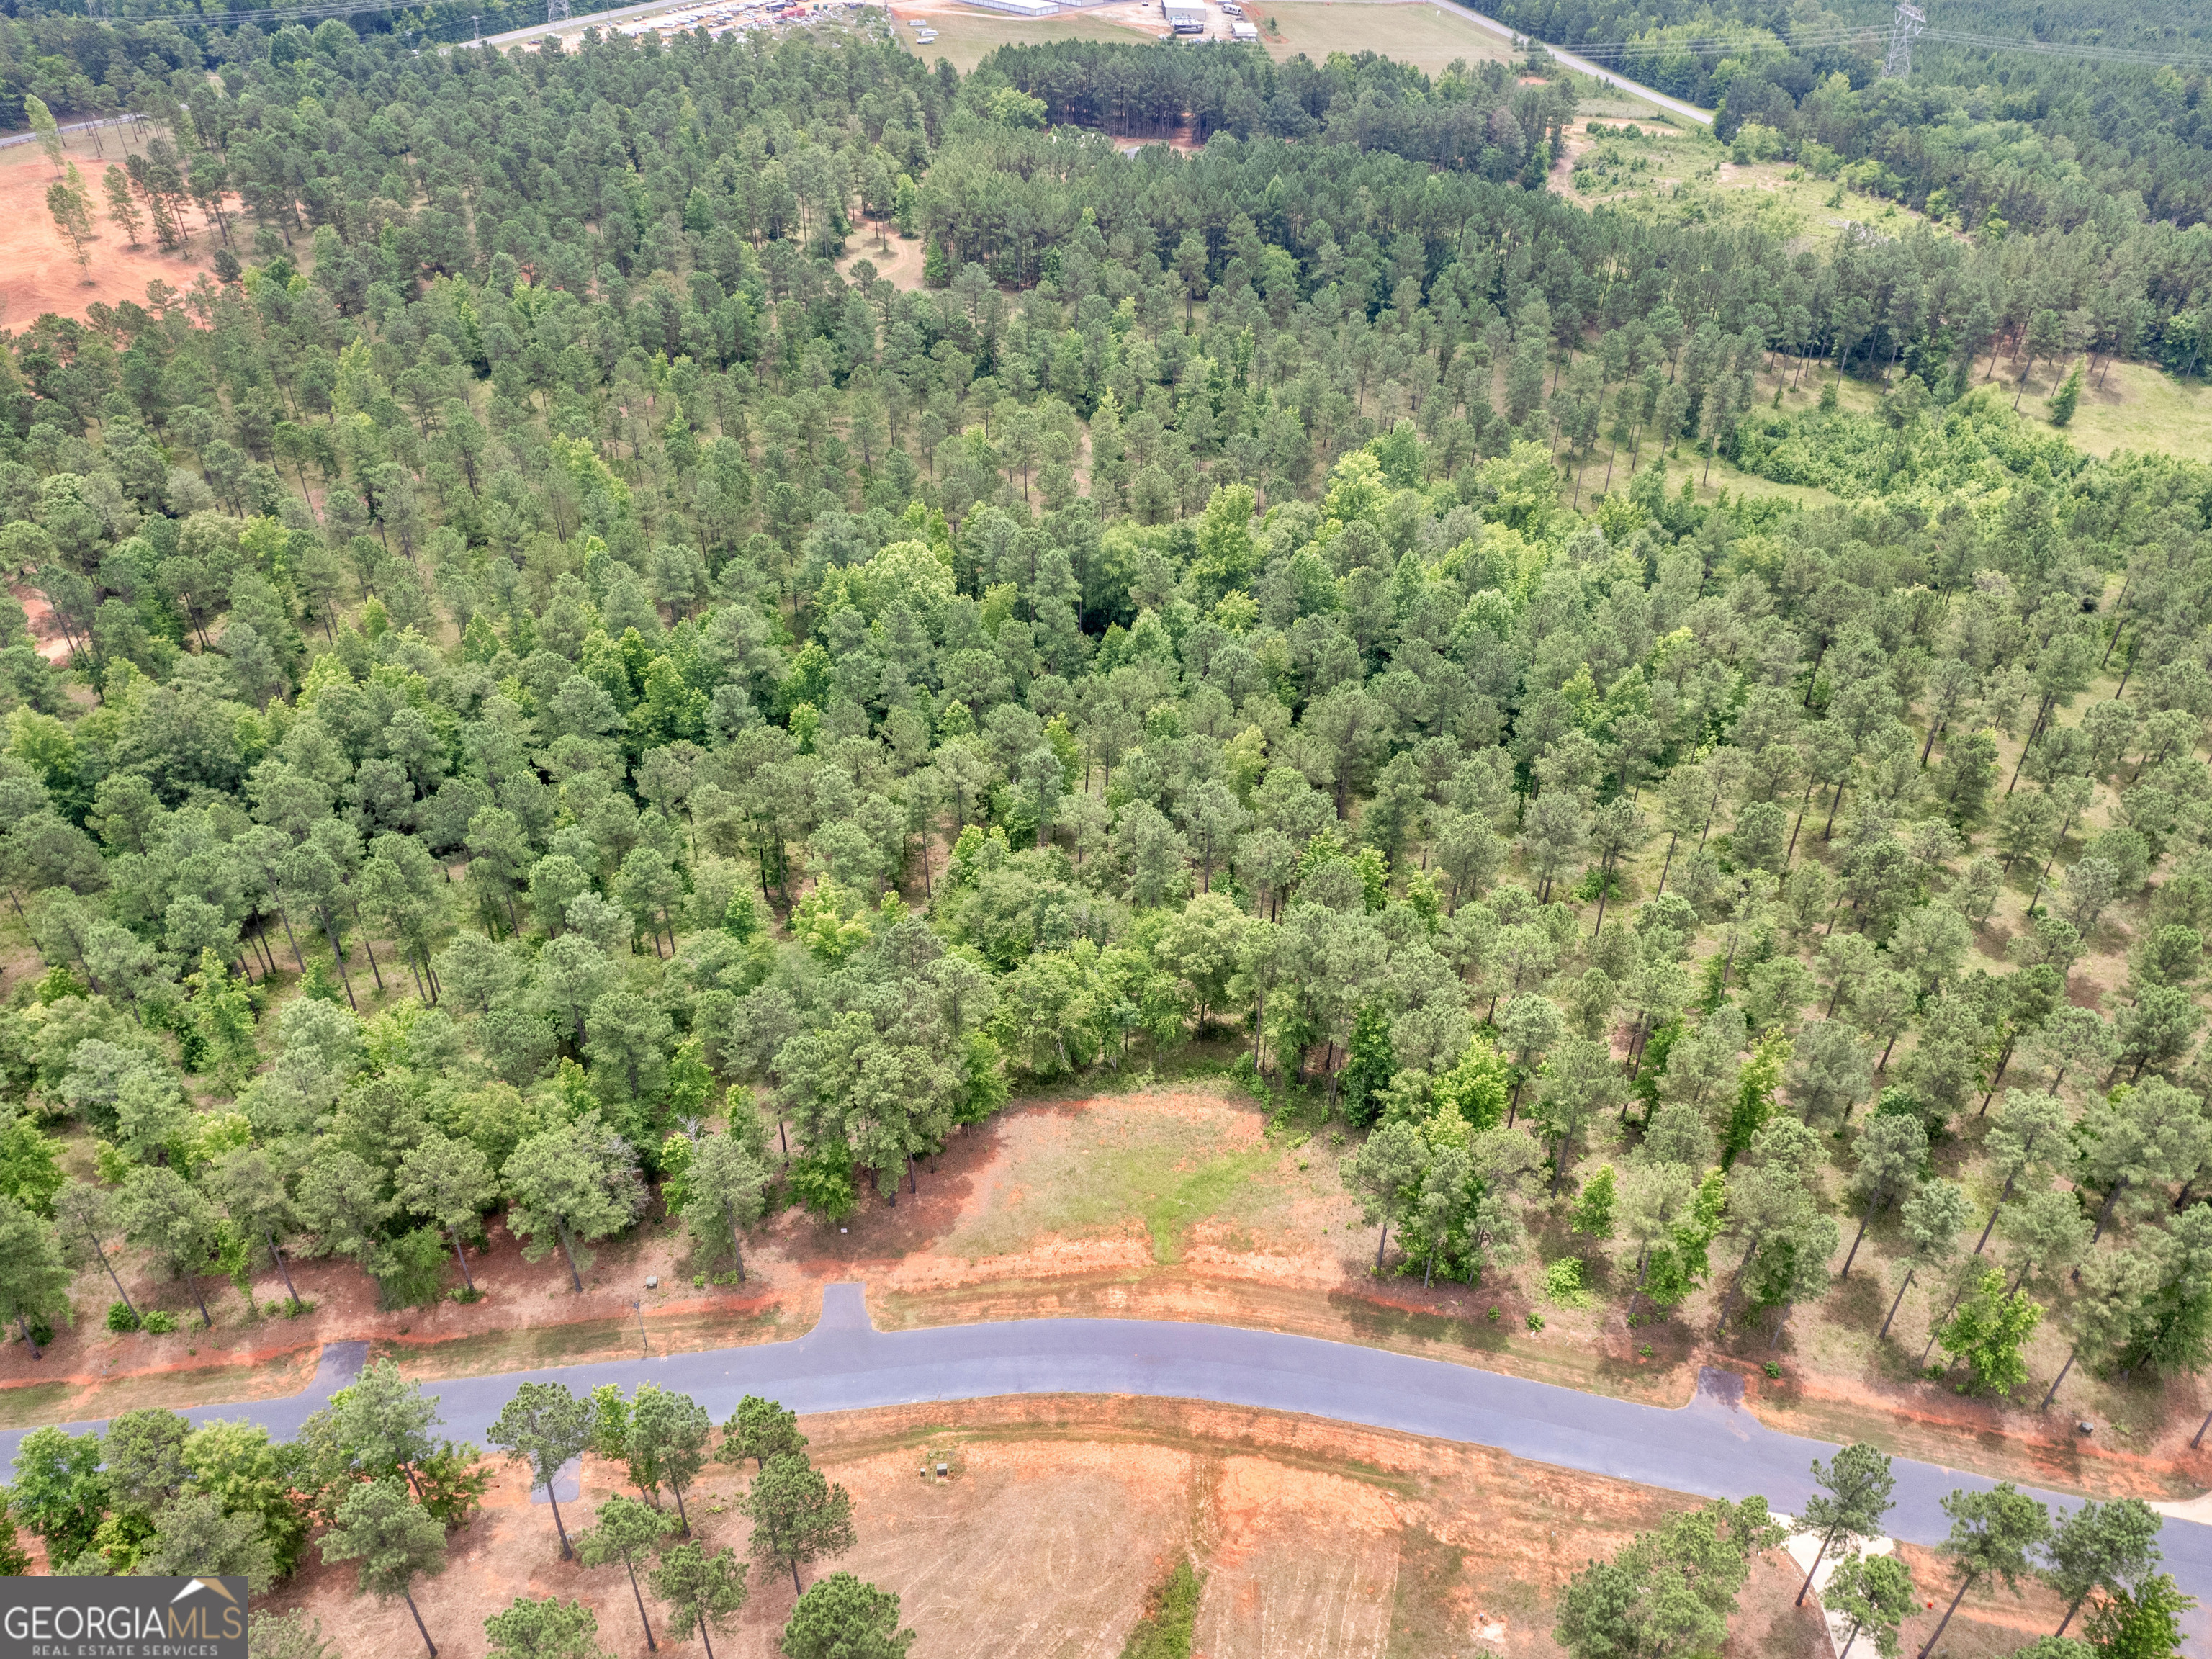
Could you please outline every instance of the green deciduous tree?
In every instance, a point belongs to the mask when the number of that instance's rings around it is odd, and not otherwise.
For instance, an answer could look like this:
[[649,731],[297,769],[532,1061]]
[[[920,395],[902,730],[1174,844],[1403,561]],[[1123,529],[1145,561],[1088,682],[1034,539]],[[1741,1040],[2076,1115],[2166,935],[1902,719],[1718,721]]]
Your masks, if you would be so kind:
[[1937,1340],[1951,1364],[1963,1358],[1969,1368],[1972,1389],[2006,1397],[2026,1379],[2026,1367],[2019,1351],[2041,1322],[2043,1310],[2023,1291],[2007,1292],[2002,1275],[1993,1270],[1982,1274],[1974,1288],[1938,1333]]
[[2088,1634],[2096,1651],[2110,1659],[2166,1659],[2185,1649],[2182,1616],[2197,1605],[2195,1599],[2180,1592],[2172,1575],[2158,1572],[2128,1590],[2114,1592],[2095,1611],[2088,1623]]
[[88,1548],[111,1500],[111,1486],[103,1469],[102,1437],[94,1433],[71,1436],[54,1427],[32,1430],[18,1446],[8,1499],[10,1514],[46,1542],[50,1562],[69,1562]]

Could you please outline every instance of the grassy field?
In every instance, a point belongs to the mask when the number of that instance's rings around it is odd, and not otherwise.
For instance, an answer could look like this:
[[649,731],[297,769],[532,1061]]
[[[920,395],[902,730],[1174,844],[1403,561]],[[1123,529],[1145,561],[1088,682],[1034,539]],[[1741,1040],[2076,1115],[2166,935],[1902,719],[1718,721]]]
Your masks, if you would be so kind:
[[917,43],[911,22],[902,17],[895,33],[907,49],[929,62],[946,59],[964,74],[971,70],[991,52],[1005,45],[1036,45],[1070,40],[1133,41],[1157,39],[1157,31],[1142,31],[1101,18],[1079,15],[1029,21],[988,11],[947,9],[913,14],[938,33],[939,39],[925,46]]
[[[1854,223],[1895,235],[1922,218],[1911,210],[1811,175],[1791,164],[1778,161],[1739,164],[1705,131],[1686,123],[1627,137],[1611,133],[1593,137],[1575,131],[1569,140],[1574,166],[1565,193],[1583,205],[1641,204],[1662,218],[1680,223],[1744,218],[1810,246],[1833,243]],[[1633,117],[1586,105],[1580,112],[1608,126]]]
[[[2069,440],[2084,451],[2103,457],[2124,450],[2163,452],[2189,459],[2212,460],[2212,387],[2204,380],[2183,381],[2148,363],[2115,362],[2106,374],[2087,375],[2078,410],[2067,430]],[[2021,402],[2022,412],[2045,413],[2042,404],[2052,390],[2053,369],[2039,367]],[[2064,365],[2054,372],[2063,379]]]
[[1024,1121],[994,1206],[969,1217],[944,1246],[951,1254],[987,1257],[1012,1254],[1052,1235],[1081,1236],[1126,1227],[1132,1218],[1142,1220],[1156,1262],[1174,1263],[1192,1226],[1208,1219],[1243,1226],[1268,1218],[1314,1182],[1287,1172],[1285,1150],[1259,1137],[1253,1114],[1195,1100],[1181,1110],[1154,1109],[1146,1103],[1104,1103],[1081,1113],[1035,1115]]
[[1265,36],[1268,51],[1279,60],[1304,53],[1318,64],[1333,52],[1372,51],[1414,65],[1433,77],[1455,59],[1510,61],[1513,55],[1507,41],[1455,14],[1424,3],[1326,3],[1318,0],[1294,0],[1290,3],[1262,3],[1253,14],[1275,25]]

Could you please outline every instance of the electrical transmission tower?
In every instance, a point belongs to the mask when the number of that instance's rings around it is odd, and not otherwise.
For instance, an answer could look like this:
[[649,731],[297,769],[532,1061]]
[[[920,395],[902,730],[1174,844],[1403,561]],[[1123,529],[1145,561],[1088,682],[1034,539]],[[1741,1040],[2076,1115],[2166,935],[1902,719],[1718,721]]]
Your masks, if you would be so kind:
[[547,21],[549,25],[571,20],[570,0],[547,0]]
[[1914,37],[1923,32],[1927,25],[1926,13],[1917,6],[1899,0],[1882,72],[1886,77],[1907,77],[1911,72],[1911,45]]

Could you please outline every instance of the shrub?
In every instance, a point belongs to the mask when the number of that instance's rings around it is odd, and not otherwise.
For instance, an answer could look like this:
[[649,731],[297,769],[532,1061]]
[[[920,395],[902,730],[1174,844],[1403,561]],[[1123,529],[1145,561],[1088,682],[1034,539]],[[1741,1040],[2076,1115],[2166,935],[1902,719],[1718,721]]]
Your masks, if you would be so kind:
[[434,1227],[422,1227],[411,1231],[377,1251],[373,1268],[379,1285],[380,1305],[386,1309],[429,1306],[441,1299],[447,1261],[444,1237]]
[[1581,1309],[1589,1305],[1592,1297],[1583,1285],[1582,1276],[1583,1264],[1577,1258],[1564,1257],[1548,1266],[1545,1278],[1547,1297],[1555,1304],[1571,1309]]
[[1525,1316],[1526,1328],[1532,1333],[1540,1332],[1545,1328],[1546,1323],[1544,1317],[1540,1313],[1531,1311]]
[[175,1318],[165,1310],[149,1310],[143,1317],[143,1328],[149,1333],[157,1334],[171,1334],[178,1328]]
[[130,1333],[141,1329],[143,1322],[125,1303],[119,1301],[111,1304],[106,1316],[106,1329],[117,1333]]
[[1192,1651],[1195,1619],[1204,1581],[1187,1559],[1179,1562],[1165,1581],[1155,1589],[1146,1617],[1130,1632],[1122,1651],[1122,1659],[1188,1659]]

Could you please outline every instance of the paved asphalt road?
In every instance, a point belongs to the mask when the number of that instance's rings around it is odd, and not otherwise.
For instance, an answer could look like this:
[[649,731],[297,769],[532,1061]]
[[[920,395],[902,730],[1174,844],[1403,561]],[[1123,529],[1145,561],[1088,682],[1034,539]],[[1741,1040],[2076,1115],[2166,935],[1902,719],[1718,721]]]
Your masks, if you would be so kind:
[[[1709,126],[1715,119],[1714,112],[1627,79],[1617,70],[1598,64],[1564,48],[1546,44],[1547,52],[1570,69],[1626,90],[1670,112]],[[1460,15],[1488,31],[1510,40],[1528,40],[1526,35],[1455,0],[1433,0],[1441,8]]]
[[[829,1286],[821,1323],[797,1340],[433,1382],[446,1433],[479,1441],[521,1381],[558,1381],[576,1390],[647,1381],[693,1395],[720,1422],[747,1393],[768,1395],[803,1413],[1025,1394],[1079,1393],[1186,1398],[1293,1413],[1501,1449],[1520,1457],[1701,1496],[1738,1498],[1762,1492],[1778,1510],[1796,1511],[1810,1492],[1809,1465],[1834,1447],[1766,1428],[1740,1404],[1741,1382],[1730,1373],[1705,1370],[1695,1400],[1679,1410],[1636,1404],[1446,1362],[1300,1336],[1200,1324],[1109,1320],[1036,1320],[881,1333],[872,1328],[859,1285]],[[326,1346],[313,1382],[294,1397],[192,1410],[194,1420],[246,1418],[285,1437],[362,1366],[365,1343]],[[1993,1484],[1972,1474],[1899,1458],[1892,1534],[1920,1544],[1938,1542],[1948,1530],[1938,1499],[1955,1488]],[[2167,1563],[2184,1589],[2212,1607],[2212,1527],[2169,1518],[2160,1538]],[[23,1431],[0,1432],[0,1464],[10,1467]],[[2212,1653],[2200,1609],[2192,1647]],[[2045,1492],[2054,1505],[2075,1501]]]

